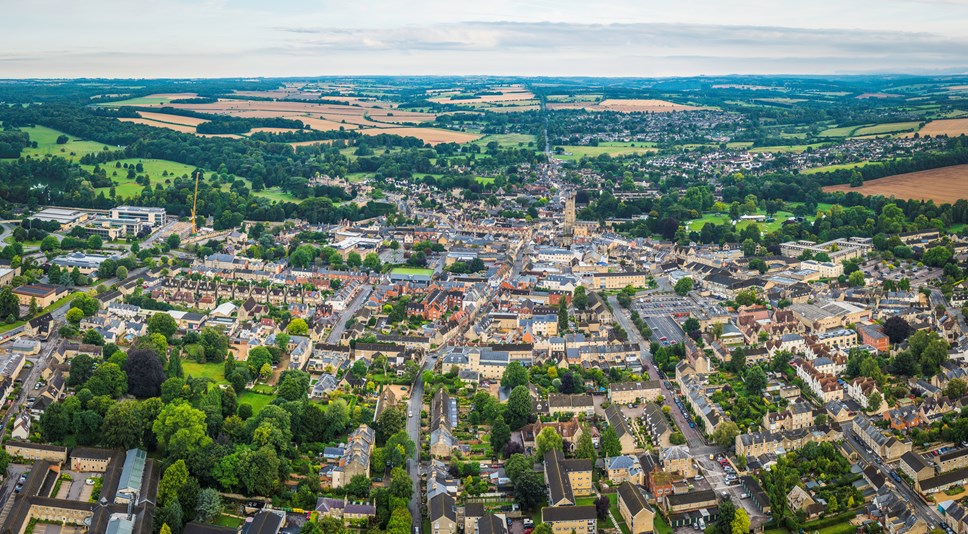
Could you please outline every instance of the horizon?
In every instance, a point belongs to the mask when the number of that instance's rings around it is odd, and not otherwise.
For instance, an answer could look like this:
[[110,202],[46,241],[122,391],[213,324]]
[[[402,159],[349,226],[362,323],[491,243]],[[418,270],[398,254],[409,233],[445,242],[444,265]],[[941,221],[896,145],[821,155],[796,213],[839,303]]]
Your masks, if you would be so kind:
[[315,77],[320,76],[460,76],[654,78],[741,75],[944,75],[968,73],[968,0],[862,0],[850,3],[823,0],[807,5],[785,0],[766,5],[750,0],[723,5],[709,0],[701,0],[686,6],[616,0],[601,5],[541,0],[514,2],[500,0],[481,7],[430,0],[404,6],[379,0],[340,6],[313,0],[287,0],[267,8],[252,0],[177,0],[161,5],[145,1],[93,0],[82,5],[61,5],[55,0],[13,0],[0,27],[0,79],[175,79]]

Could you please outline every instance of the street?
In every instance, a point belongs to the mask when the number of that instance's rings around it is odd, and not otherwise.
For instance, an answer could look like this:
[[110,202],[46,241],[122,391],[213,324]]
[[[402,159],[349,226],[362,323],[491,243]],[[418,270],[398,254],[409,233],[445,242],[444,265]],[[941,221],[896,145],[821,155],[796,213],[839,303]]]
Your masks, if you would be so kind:
[[341,337],[345,329],[347,321],[353,317],[372,292],[372,288],[368,285],[364,285],[361,291],[345,310],[341,313],[337,322],[333,327],[327,339],[328,344],[338,344]]

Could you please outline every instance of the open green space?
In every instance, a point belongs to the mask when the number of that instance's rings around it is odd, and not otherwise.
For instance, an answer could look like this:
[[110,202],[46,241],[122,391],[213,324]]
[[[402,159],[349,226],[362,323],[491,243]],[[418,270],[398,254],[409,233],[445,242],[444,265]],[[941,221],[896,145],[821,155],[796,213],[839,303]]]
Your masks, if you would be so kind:
[[86,141],[74,136],[68,135],[69,141],[65,144],[57,144],[56,139],[65,133],[42,126],[22,127],[20,130],[28,133],[31,142],[37,142],[37,148],[27,148],[22,151],[21,156],[41,157],[47,155],[57,155],[69,160],[74,161],[88,154],[100,152],[111,147],[107,145],[91,141]]
[[224,365],[220,363],[207,363],[203,364],[195,362],[182,360],[182,366],[183,372],[186,377],[191,376],[197,378],[208,378],[216,383],[223,384],[227,384],[224,375]]
[[284,191],[280,187],[276,186],[275,187],[267,188],[257,192],[252,192],[253,196],[261,197],[270,200],[278,202],[299,202],[299,199],[298,199],[289,193]]
[[216,519],[214,523],[215,525],[220,526],[234,528],[238,528],[243,524],[243,519],[237,517],[221,514]]
[[244,391],[242,394],[238,395],[238,399],[239,403],[249,403],[253,408],[253,414],[258,414],[262,409],[276,398],[276,396],[259,393],[252,391]]
[[863,167],[873,162],[867,161],[858,162],[830,165],[802,170],[800,174],[812,174],[824,172],[829,172],[838,170],[858,168]]
[[852,136],[880,135],[894,133],[917,131],[921,123],[917,121],[910,121],[908,122],[884,123],[860,128],[853,132]]
[[392,269],[391,274],[410,275],[421,275],[432,276],[434,271],[431,269],[425,268],[403,267],[399,267]]
[[[105,163],[100,166],[115,185],[116,195],[127,197],[139,195],[143,189],[143,185],[136,183],[135,178],[128,178],[128,169],[124,168],[125,164],[132,166],[142,163],[143,171],[139,174],[149,177],[152,184],[163,182],[177,177],[190,176],[196,167],[168,160],[145,158],[128,158]],[[83,165],[82,167],[89,171],[93,171],[94,165]],[[96,188],[96,191],[103,191],[107,194],[109,187]]]
[[783,153],[801,153],[810,148],[818,148],[825,145],[822,143],[813,143],[815,144],[781,146],[759,147],[750,149],[750,152],[760,152]]
[[494,183],[495,179],[495,178],[491,177],[475,176],[475,180],[482,185],[488,185]]
[[499,146],[508,147],[526,146],[530,143],[536,142],[536,137],[530,134],[511,133],[507,134],[489,134],[471,143],[484,146],[492,142],[497,142]]
[[575,160],[585,156],[592,157],[596,157],[605,154],[615,157],[619,156],[650,153],[657,151],[653,147],[653,143],[639,142],[604,142],[596,146],[559,145],[566,153],[555,156],[560,159],[567,160]]
[[654,520],[654,529],[657,534],[672,534],[673,530],[662,516],[656,513]]
[[[170,96],[146,96],[142,97],[137,97],[124,100],[97,104],[102,107],[140,106],[152,106],[169,104],[173,98]],[[187,96],[177,97],[180,98],[188,98]]]
[[[779,230],[787,219],[794,216],[793,212],[781,210],[774,214],[772,222],[759,222],[750,220],[737,222],[736,226],[737,230],[741,230],[751,224],[758,224],[760,228],[763,232],[771,232]],[[695,219],[686,223],[687,227],[690,231],[700,231],[705,224],[710,222],[718,225],[727,224],[730,220],[728,214],[714,213],[706,213],[701,218]],[[829,211],[833,205],[828,203],[820,203],[816,206],[818,211]],[[811,222],[815,219],[815,215],[810,215],[805,218]],[[757,211],[756,214],[761,215],[765,215],[765,211]],[[798,203],[791,203],[787,206],[791,208]]]

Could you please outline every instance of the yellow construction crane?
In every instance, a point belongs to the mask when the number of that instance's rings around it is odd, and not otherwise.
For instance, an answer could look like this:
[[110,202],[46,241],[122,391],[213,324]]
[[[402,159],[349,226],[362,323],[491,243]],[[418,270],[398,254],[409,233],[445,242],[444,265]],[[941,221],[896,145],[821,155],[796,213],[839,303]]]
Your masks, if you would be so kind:
[[191,214],[191,222],[192,226],[191,231],[191,235],[196,235],[197,233],[196,215],[197,201],[199,180],[201,173],[200,171],[195,171],[195,189],[194,193],[193,206]]

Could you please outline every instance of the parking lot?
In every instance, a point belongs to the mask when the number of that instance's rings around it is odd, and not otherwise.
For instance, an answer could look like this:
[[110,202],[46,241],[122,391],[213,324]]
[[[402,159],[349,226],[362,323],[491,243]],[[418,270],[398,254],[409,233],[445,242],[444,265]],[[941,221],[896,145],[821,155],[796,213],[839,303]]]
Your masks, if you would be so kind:
[[677,322],[669,316],[657,316],[653,317],[644,317],[644,320],[652,332],[652,336],[653,340],[665,345],[677,344],[683,341],[685,334]]
[[702,311],[702,307],[688,297],[672,296],[649,296],[635,301],[634,307],[643,317],[676,315],[683,316],[691,314],[697,314]]

